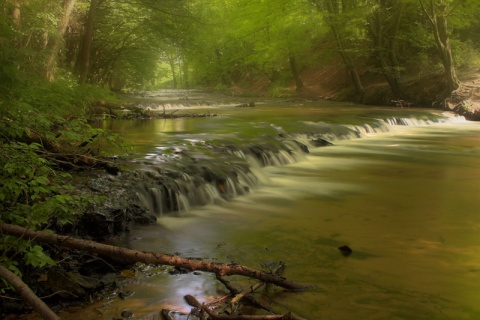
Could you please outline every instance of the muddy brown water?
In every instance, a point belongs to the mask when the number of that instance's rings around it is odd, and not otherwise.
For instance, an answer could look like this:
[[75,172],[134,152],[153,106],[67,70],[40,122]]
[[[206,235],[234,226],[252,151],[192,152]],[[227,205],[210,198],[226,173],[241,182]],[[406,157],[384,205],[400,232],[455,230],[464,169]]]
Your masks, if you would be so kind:
[[[200,207],[186,205],[180,213],[160,216],[156,225],[135,227],[126,238],[128,245],[135,249],[179,254],[185,257],[205,258],[220,262],[233,262],[259,268],[261,264],[283,260],[287,265],[285,275],[288,279],[307,285],[313,285],[314,289],[299,293],[275,292],[270,301],[278,311],[289,310],[307,319],[390,319],[480,319],[480,124],[465,121],[458,117],[446,116],[440,123],[424,121],[434,111],[363,107],[328,102],[281,104],[270,103],[247,109],[231,108],[215,108],[221,116],[216,118],[124,121],[109,122],[104,125],[124,134],[136,146],[131,158],[140,168],[164,164],[162,155],[176,148],[190,148],[192,142],[221,140],[243,143],[262,135],[275,135],[279,132],[325,132],[335,146],[310,149],[310,154],[296,156],[287,164],[263,167],[249,162],[260,184],[246,195]],[[134,293],[123,301],[116,293],[86,306],[65,309],[58,314],[64,319],[118,319],[126,309],[137,318],[150,318],[164,307],[186,311],[190,309],[182,297],[190,293],[204,302],[226,293],[209,273],[170,275],[165,267],[143,267],[134,276],[123,280],[121,291]],[[374,119],[404,119],[402,125],[390,125],[387,130],[369,130]],[[360,135],[341,134],[337,125],[343,128],[364,128]],[[353,251],[347,258],[339,253],[338,246],[349,245]]]

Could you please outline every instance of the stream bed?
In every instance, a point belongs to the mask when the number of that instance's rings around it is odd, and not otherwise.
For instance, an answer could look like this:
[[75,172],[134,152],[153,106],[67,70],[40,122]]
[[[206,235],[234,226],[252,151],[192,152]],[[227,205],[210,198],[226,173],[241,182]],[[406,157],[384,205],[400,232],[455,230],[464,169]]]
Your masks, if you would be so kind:
[[[329,102],[257,103],[255,108],[214,107],[218,117],[117,121],[104,121],[101,126],[123,134],[135,147],[128,159],[136,169],[161,174],[178,170],[183,184],[175,190],[176,205],[167,210],[162,207],[158,189],[139,187],[138,195],[149,209],[157,212],[158,224],[134,227],[121,241],[133,249],[169,253],[221,262],[242,264],[257,268],[283,260],[287,266],[284,274],[289,280],[314,287],[304,292],[294,293],[274,289],[267,300],[272,307],[282,312],[291,311],[304,318],[341,320],[358,319],[480,319],[480,263],[480,124],[466,121],[462,118],[431,110],[382,108]],[[139,267],[136,275],[121,282],[121,291],[132,293],[127,299],[118,299],[118,292],[88,306],[67,308],[59,313],[62,319],[118,319],[126,310],[136,319],[155,319],[162,308],[190,311],[182,296],[189,294],[204,302],[221,296],[227,293],[211,274],[200,272],[171,275],[166,267]],[[225,163],[237,172],[230,182],[228,174],[223,181],[205,178],[205,169],[224,172]],[[194,166],[202,168],[204,184],[200,184],[186,169]],[[337,248],[346,244],[354,251],[348,256],[343,256]],[[330,142],[334,145],[320,146],[318,141]]]

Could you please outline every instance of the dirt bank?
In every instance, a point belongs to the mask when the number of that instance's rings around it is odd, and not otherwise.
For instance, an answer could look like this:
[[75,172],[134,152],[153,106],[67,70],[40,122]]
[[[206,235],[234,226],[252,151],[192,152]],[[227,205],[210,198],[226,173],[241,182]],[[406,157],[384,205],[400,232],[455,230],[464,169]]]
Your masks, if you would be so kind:
[[[365,93],[362,97],[356,96],[352,86],[350,85],[348,75],[340,62],[336,64],[333,63],[327,66],[304,70],[300,76],[305,86],[298,92],[294,85],[272,90],[272,83],[266,78],[258,79],[252,84],[246,87],[234,86],[230,88],[232,95],[241,96],[268,96],[275,95],[281,97],[294,97],[302,99],[325,99],[341,101],[351,101],[368,105],[375,105],[398,106],[398,102],[392,95],[389,85],[381,75],[373,74],[368,70],[360,71]],[[459,76],[461,83],[460,88],[453,93],[450,98],[439,102],[439,97],[444,89],[444,80],[442,73],[432,73],[421,76],[405,76],[402,86],[405,97],[402,106],[444,108],[464,116],[468,119],[478,121],[480,120],[480,69],[476,70],[459,70]]]
[[460,88],[453,92],[450,98],[446,99],[445,103],[445,107],[449,110],[451,110],[456,113],[464,116],[469,120],[480,121],[480,69],[475,72],[473,72],[461,78],[462,82]]

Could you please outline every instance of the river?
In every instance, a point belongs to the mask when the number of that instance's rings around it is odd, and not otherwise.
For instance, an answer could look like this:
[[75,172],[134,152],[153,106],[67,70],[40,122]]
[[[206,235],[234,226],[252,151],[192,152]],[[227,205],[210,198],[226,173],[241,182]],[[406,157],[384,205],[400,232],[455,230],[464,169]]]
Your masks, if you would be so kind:
[[[287,293],[275,288],[265,300],[282,313],[289,310],[307,319],[349,320],[354,319],[480,319],[480,214],[480,124],[432,110],[381,108],[329,102],[268,102],[252,108],[216,107],[208,108],[218,117],[116,121],[104,122],[104,126],[122,134],[135,146],[129,160],[142,171],[160,167],[172,171],[186,158],[199,165],[226,163],[234,168],[245,161],[249,167],[240,177],[239,186],[231,187],[228,181],[221,188],[231,189],[227,198],[210,186],[201,205],[191,201],[188,194],[179,194],[178,211],[168,213],[151,204],[155,199],[145,193],[138,193],[147,204],[156,209],[159,217],[156,225],[134,227],[125,241],[134,249],[171,253],[260,268],[260,264],[282,261],[286,263],[285,275],[289,280],[315,287],[304,292]],[[63,311],[59,315],[66,318],[79,316],[98,319],[118,318],[126,309],[137,318],[155,319],[153,315],[164,307],[186,311],[190,309],[183,299],[186,294],[195,295],[201,302],[221,296],[226,290],[208,273],[169,274],[170,269],[162,267],[143,267],[132,279],[128,278],[121,284],[123,291],[134,294],[124,301],[115,295],[82,308]],[[276,145],[278,137],[288,140],[293,152],[267,152],[264,161],[255,159],[241,148],[230,147],[224,158],[213,146]],[[337,248],[347,244],[354,252],[344,257]],[[315,147],[314,139],[330,141],[334,146]],[[202,108],[186,112],[206,112]],[[307,145],[309,153],[300,152]]]

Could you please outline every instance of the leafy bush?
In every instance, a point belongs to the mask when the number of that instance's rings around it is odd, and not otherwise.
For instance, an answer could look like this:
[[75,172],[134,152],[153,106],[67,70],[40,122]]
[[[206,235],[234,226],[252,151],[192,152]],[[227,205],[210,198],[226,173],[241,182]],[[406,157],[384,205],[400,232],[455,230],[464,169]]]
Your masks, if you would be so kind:
[[[51,168],[49,161],[41,157],[37,153],[41,146],[34,143],[30,144],[15,142],[10,143],[0,142],[0,222],[19,225],[33,230],[44,229],[53,225],[58,226],[73,223],[92,201],[86,195],[76,195],[72,193],[73,187],[65,183],[69,176],[68,174],[56,171]],[[45,254],[40,246],[32,244],[28,241],[6,236],[0,238],[0,263],[19,275],[21,261],[38,268],[55,262]]]
[[[80,86],[67,78],[53,83],[21,81],[23,86],[12,86],[7,94],[0,97],[0,223],[14,224],[33,230],[52,229],[75,223],[89,205],[100,200],[87,195],[78,194],[69,183],[71,176],[60,168],[77,167],[77,159],[82,163],[95,162],[100,151],[106,144],[113,145],[117,148],[124,146],[119,137],[104,130],[91,127],[87,120],[91,104],[101,99],[112,99],[108,92],[100,88],[86,85]],[[44,251],[42,247],[29,241],[13,237],[0,235],[0,263],[18,275],[22,273],[25,266],[42,267],[56,263]]]

